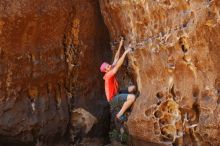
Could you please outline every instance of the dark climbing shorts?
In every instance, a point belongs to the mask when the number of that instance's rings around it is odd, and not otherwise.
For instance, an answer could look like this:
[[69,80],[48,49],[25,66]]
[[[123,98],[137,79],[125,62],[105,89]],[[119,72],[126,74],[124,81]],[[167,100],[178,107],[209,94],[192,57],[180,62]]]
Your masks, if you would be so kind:
[[126,89],[121,89],[119,90],[119,94],[129,94],[128,88],[124,88]]
[[111,110],[117,112],[120,110],[124,103],[127,99],[128,94],[126,93],[121,93],[123,94],[118,94],[114,97],[113,98],[112,102],[111,100],[110,102]]

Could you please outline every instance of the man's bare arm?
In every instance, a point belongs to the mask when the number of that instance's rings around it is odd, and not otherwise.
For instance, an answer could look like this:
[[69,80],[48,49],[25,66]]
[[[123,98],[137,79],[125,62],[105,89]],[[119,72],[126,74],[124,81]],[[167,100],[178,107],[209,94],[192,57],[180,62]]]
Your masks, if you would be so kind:
[[113,69],[112,69],[114,74],[117,73],[117,72],[122,65],[128,52],[132,51],[130,50],[132,49],[127,49],[120,58],[117,62]]
[[115,65],[119,59],[120,53],[123,43],[124,39],[123,41],[123,37],[121,37],[120,43],[117,51],[115,55],[114,60],[112,65]]

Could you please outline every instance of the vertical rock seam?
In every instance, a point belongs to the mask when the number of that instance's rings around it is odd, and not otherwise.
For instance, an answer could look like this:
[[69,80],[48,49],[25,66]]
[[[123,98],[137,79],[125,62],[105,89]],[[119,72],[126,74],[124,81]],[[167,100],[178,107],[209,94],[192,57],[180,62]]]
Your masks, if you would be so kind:
[[[66,81],[70,106],[71,119],[75,119],[70,123],[71,127],[70,132],[71,138],[71,142],[76,144],[85,137],[91,137],[99,138],[104,140],[108,137],[108,133],[110,121],[109,114],[109,106],[105,97],[104,90],[104,82],[102,78],[103,75],[100,72],[99,67],[103,61],[109,61],[111,58],[111,52],[109,44],[109,35],[101,14],[98,0],[82,0],[78,1],[73,1],[74,8],[71,17],[69,21],[71,23],[66,33],[64,42],[66,55],[66,61],[68,65],[68,77]],[[79,109],[77,108],[81,108],[88,112],[95,117],[97,121],[89,132],[85,130],[85,125],[88,125],[86,120],[93,121],[92,119],[86,118],[82,116],[84,114],[78,114],[79,119],[84,118],[84,121],[77,125],[77,124],[73,122],[78,120],[73,116],[79,112],[74,112]]]

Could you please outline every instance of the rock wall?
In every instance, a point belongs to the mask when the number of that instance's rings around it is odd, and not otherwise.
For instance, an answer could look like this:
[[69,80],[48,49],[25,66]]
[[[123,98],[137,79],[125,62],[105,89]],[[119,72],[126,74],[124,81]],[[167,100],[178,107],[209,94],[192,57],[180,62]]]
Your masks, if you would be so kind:
[[108,46],[109,39],[107,29],[104,24],[100,11],[98,0],[82,0],[78,1],[74,0],[1,0],[0,3],[0,144],[5,143],[8,145],[14,144],[29,145],[34,145],[35,142],[38,145],[46,145],[46,143],[55,142],[63,138],[69,139],[68,135],[63,135],[69,131],[68,126],[70,119],[71,110],[78,108],[83,108],[89,112],[99,120],[89,134],[94,137],[103,137],[107,135],[109,121],[108,106],[105,101],[102,76],[99,70],[99,66],[102,60],[108,60],[111,55],[111,51]]
[[[71,24],[66,34],[65,45],[67,57],[68,71],[68,77],[67,84],[70,100],[71,110],[82,108],[86,110],[96,117],[98,122],[93,128],[89,134],[89,136],[94,137],[108,137],[109,121],[109,106],[105,97],[104,88],[104,81],[102,77],[103,76],[100,71],[99,68],[101,64],[104,60],[109,61],[112,54],[109,43],[109,35],[101,14],[98,0],[81,0],[79,1],[73,1],[74,9],[70,20]],[[77,133],[78,129],[73,129],[73,133]],[[75,134],[71,137],[75,138]]]
[[21,142],[28,143],[33,142],[39,139],[46,141],[53,137],[53,138],[63,136],[66,131],[69,118],[66,94],[64,86],[67,68],[65,62],[65,57],[63,45],[63,38],[69,15],[71,11],[71,0],[65,0],[34,1],[27,0],[1,0],[0,3],[0,101],[0,141]]
[[[131,136],[142,141],[168,145],[174,143],[180,145],[217,145],[220,143],[219,136],[219,124],[220,120],[219,116],[220,108],[219,104],[220,98],[220,76],[219,74],[220,68],[218,64],[220,57],[219,49],[220,45],[220,23],[220,2],[216,0],[207,1],[205,0],[196,0],[192,1],[182,0],[177,1],[165,0],[100,0],[101,11],[110,33],[111,41],[117,38],[121,35],[125,35],[125,48],[132,47],[136,50],[129,54],[129,67],[130,71],[134,76],[137,83],[140,94],[139,98],[135,102],[133,110],[128,122],[128,128]],[[134,140],[132,145],[138,145]]]
[[[101,17],[103,17],[110,33],[110,37],[112,41],[122,35],[126,37],[125,48],[130,47],[135,48],[134,52],[130,53],[128,62],[122,69],[127,73],[119,75],[120,81],[125,81],[124,85],[128,84],[127,77],[131,75],[141,93],[135,104],[128,122],[128,128],[131,135],[133,145],[148,144],[143,142],[162,144],[197,145],[216,145],[220,143],[219,139],[220,85],[219,65],[220,29],[220,2],[216,0],[209,1],[205,0],[181,0],[177,1],[165,0],[156,0],[152,1],[138,0],[88,0],[50,0],[46,1],[38,0],[0,0],[0,143],[8,143],[33,145],[35,143],[42,145],[39,141],[48,142],[61,139],[67,131],[69,119],[77,121],[84,119],[76,119],[70,114],[79,108],[85,110],[92,117],[98,121],[92,128],[91,123],[85,123],[91,130],[87,136],[94,137],[107,136],[109,121],[108,105],[104,96],[102,75],[99,71],[99,67],[103,60],[110,61],[111,51],[108,44],[109,40],[108,33]],[[73,138],[76,131],[72,126]],[[80,130],[80,137],[86,136]],[[99,10],[101,6],[102,16]]]

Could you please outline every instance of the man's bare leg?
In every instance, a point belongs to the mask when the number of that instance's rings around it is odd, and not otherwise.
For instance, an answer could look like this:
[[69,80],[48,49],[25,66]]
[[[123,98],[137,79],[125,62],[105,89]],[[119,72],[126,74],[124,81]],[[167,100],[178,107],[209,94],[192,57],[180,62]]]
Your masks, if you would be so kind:
[[122,116],[126,110],[130,107],[135,100],[135,95],[133,94],[128,94],[126,102],[124,103],[121,109],[117,115],[116,116],[117,118],[121,118],[119,117]]
[[136,90],[136,86],[132,85],[128,87],[128,93],[134,93]]

